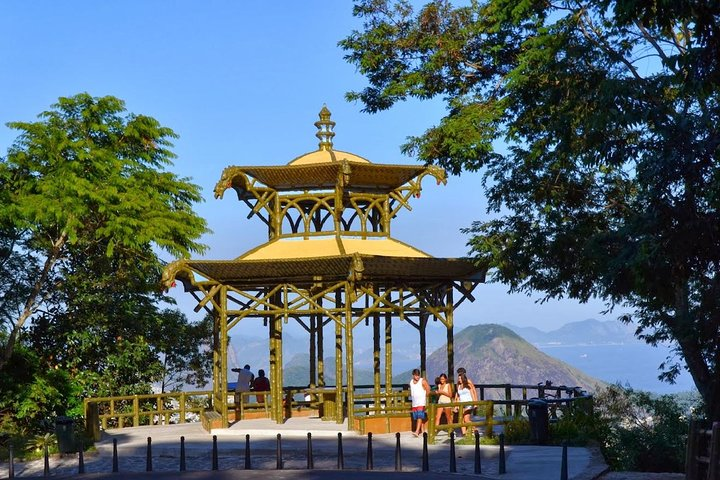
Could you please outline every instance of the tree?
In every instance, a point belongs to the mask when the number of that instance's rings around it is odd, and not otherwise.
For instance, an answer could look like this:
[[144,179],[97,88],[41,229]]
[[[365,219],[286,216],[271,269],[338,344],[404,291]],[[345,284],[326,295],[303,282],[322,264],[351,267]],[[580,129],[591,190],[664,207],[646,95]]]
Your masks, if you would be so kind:
[[[494,279],[508,284],[511,291],[541,292],[543,299],[569,297],[584,301],[594,297],[605,300],[609,309],[622,305],[634,312],[623,319],[636,324],[638,335],[650,343],[673,341],[705,402],[709,419],[720,420],[720,152],[720,4],[713,2],[659,0],[651,3],[636,0],[472,1],[460,8],[439,0],[415,9],[406,1],[365,0],[357,2],[353,14],[365,20],[362,31],[354,31],[339,43],[370,84],[347,98],[361,101],[368,112],[378,112],[408,98],[443,98],[448,114],[422,134],[409,139],[402,149],[428,163],[439,164],[455,174],[482,170],[491,217],[468,228],[473,257],[494,267]],[[662,365],[661,377],[671,382],[682,367],[677,356]]]
[[[0,225],[8,232],[5,238],[15,240],[9,250],[3,251],[3,257],[15,261],[27,255],[37,262],[33,269],[24,271],[29,281],[14,291],[19,313],[5,318],[0,371],[9,360],[28,321],[32,319],[48,325],[57,319],[57,308],[79,306],[68,299],[69,289],[62,288],[74,282],[72,274],[79,258],[106,258],[107,268],[82,272],[89,282],[122,283],[122,272],[137,272],[137,268],[119,268],[131,265],[160,270],[160,261],[155,252],[162,249],[174,256],[186,256],[205,249],[196,239],[207,230],[205,221],[193,212],[192,204],[201,200],[198,186],[165,170],[172,163],[171,140],[176,135],[151,117],[126,113],[123,101],[111,96],[96,98],[85,93],[61,99],[34,122],[15,122],[7,124],[21,133],[0,165]],[[3,270],[4,280],[14,278],[11,270]],[[148,282],[147,274],[138,281]],[[103,278],[92,278],[95,272]]]

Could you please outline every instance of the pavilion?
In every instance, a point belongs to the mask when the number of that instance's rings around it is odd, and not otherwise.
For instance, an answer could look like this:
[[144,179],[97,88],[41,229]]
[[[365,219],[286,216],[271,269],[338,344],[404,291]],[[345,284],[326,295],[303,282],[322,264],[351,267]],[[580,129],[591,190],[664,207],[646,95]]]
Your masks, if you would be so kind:
[[[230,421],[227,380],[227,348],[229,331],[249,322],[262,322],[269,334],[271,399],[283,399],[283,324],[295,320],[309,334],[310,386],[334,393],[332,418],[341,423],[347,415],[352,429],[355,403],[353,332],[361,323],[373,327],[374,393],[379,397],[392,390],[392,341],[393,321],[406,322],[418,330],[420,347],[420,367],[424,376],[426,360],[426,330],[429,320],[442,322],[447,332],[447,371],[454,372],[453,339],[453,311],[465,299],[473,300],[472,290],[485,279],[486,268],[465,259],[436,258],[391,236],[391,222],[412,199],[420,196],[422,180],[428,176],[445,185],[445,171],[435,166],[374,164],[361,156],[333,149],[334,125],[329,110],[323,106],[316,124],[320,148],[279,166],[227,166],[215,188],[215,197],[220,199],[228,188],[235,190],[238,200],[251,210],[247,218],[257,217],[268,229],[268,241],[231,260],[178,260],[167,266],[162,278],[168,288],[178,280],[197,301],[196,311],[205,308],[214,318],[213,357],[213,409],[221,420],[221,426],[227,427]],[[323,339],[329,333],[335,337],[335,386],[325,384]],[[281,401],[271,401],[269,416],[281,424],[287,415]],[[418,228],[433,227],[418,219]]]

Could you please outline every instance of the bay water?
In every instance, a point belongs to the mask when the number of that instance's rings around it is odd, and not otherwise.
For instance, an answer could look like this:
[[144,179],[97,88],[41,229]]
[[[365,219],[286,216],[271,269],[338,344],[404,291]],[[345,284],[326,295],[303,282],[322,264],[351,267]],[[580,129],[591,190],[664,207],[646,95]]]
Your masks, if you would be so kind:
[[624,386],[628,385],[634,389],[652,392],[660,394],[669,394],[696,390],[689,372],[682,370],[674,385],[658,380],[659,366],[672,353],[670,348],[664,345],[653,347],[641,342],[632,343],[599,345],[590,344],[570,345],[535,345],[539,350],[572,366],[581,370],[589,375],[609,383],[619,383]]

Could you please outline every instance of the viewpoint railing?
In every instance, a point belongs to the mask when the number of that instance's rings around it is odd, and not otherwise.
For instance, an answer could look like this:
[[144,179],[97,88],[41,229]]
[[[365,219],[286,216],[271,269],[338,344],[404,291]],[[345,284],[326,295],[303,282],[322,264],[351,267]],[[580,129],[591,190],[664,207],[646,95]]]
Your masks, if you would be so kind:
[[[551,422],[561,416],[568,405],[576,400],[593,398],[578,388],[552,385],[548,382],[534,385],[494,384],[476,384],[478,402],[445,404],[462,412],[463,407],[473,406],[474,414],[470,422],[463,423],[461,414],[451,422],[435,427],[436,404],[429,402],[428,413],[428,432],[432,442],[439,431],[465,427],[471,430],[478,428],[487,435],[492,435],[494,426],[504,426],[507,422],[519,417],[527,417],[528,402],[534,398],[543,398],[548,404],[548,411]],[[87,432],[94,438],[99,438],[99,429],[120,428],[131,426],[172,424],[201,421],[202,413],[212,407],[212,391],[194,391],[84,399]],[[369,418],[408,419],[410,410],[409,392],[406,384],[393,384],[390,390],[376,390],[373,385],[355,385],[354,403],[352,407],[350,428],[359,430],[364,434],[364,421]],[[334,386],[310,388],[306,387],[290,386],[283,389],[284,416],[291,417],[304,410],[310,413],[318,412],[324,420],[334,419],[337,393]],[[230,406],[234,409],[238,420],[248,418],[249,412],[259,412],[266,416],[270,416],[272,399],[269,393],[252,391],[234,394],[234,401]],[[345,386],[342,391],[344,405],[347,391]],[[264,397],[258,402],[257,395]],[[590,401],[588,408],[593,408]]]

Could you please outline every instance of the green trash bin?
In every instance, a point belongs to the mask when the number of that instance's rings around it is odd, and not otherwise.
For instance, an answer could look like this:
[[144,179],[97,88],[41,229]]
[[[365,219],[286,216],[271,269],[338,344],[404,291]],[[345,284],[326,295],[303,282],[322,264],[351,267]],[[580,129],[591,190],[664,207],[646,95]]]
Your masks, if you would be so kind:
[[59,453],[62,454],[76,452],[74,434],[74,420],[72,417],[60,416],[56,418],[55,425],[55,432],[57,440]]

